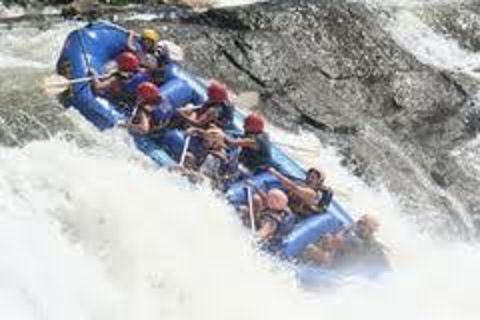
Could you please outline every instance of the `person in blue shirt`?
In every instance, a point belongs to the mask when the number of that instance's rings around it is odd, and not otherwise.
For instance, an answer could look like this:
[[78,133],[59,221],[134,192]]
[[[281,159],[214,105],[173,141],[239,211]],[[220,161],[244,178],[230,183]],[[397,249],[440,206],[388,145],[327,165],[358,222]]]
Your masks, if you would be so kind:
[[140,84],[137,90],[138,102],[137,101],[138,106],[137,111],[133,114],[129,120],[124,126],[129,129],[141,134],[155,134],[160,132],[169,126],[171,120],[175,112],[168,100],[161,97],[158,87],[153,82],[145,82]]
[[95,94],[103,96],[116,103],[131,105],[135,102],[137,89],[140,84],[150,79],[150,75],[142,69],[140,67],[140,61],[133,53],[126,51],[119,54],[115,59],[118,69],[107,76],[103,77],[99,77],[93,68],[88,71],[92,76],[92,88]]
[[213,79],[210,83],[207,89],[207,100],[196,112],[182,112],[181,114],[190,125],[203,129],[207,129],[213,125],[224,130],[233,130],[234,107],[229,98],[227,87],[223,84]]

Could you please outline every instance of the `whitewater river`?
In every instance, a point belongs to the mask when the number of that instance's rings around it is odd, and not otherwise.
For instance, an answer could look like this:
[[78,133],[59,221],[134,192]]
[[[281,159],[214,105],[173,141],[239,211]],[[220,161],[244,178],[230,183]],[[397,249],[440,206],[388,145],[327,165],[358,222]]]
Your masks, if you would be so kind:
[[[479,319],[480,265],[480,246],[476,243],[460,243],[434,237],[427,226],[416,224],[415,217],[429,212],[404,212],[397,199],[380,185],[375,189],[368,187],[342,167],[335,149],[324,147],[309,133],[294,135],[270,127],[282,141],[312,148],[313,152],[287,152],[307,165],[316,165],[327,169],[328,179],[341,203],[356,215],[367,211],[378,215],[382,223],[380,238],[389,248],[393,269],[382,281],[372,282],[357,278],[348,278],[333,288],[304,289],[288,266],[282,266],[255,251],[249,236],[236,219],[228,205],[207,188],[194,188],[178,177],[158,169],[133,148],[128,136],[119,129],[100,134],[73,110],[63,110],[55,100],[44,95],[38,85],[42,78],[52,73],[55,60],[66,35],[80,24],[58,23],[42,31],[20,25],[10,29],[0,26],[0,146],[0,318],[11,320],[47,319],[52,320],[101,320],[200,319],[210,320],[241,319],[309,319],[434,320]],[[458,152],[475,160],[479,142],[474,141]]]

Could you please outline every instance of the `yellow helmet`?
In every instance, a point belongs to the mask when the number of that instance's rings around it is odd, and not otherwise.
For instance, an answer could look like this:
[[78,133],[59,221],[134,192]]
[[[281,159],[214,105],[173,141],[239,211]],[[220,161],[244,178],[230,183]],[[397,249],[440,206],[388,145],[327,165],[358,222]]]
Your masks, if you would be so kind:
[[142,31],[141,37],[142,39],[146,39],[151,41],[155,43],[158,41],[159,37],[158,33],[155,30],[151,29],[146,29]]

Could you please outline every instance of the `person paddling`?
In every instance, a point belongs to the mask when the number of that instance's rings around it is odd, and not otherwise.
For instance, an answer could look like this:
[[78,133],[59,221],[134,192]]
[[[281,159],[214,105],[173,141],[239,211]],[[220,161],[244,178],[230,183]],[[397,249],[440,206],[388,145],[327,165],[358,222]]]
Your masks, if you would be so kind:
[[[171,62],[175,60],[177,61],[183,59],[183,50],[171,41],[159,41],[160,37],[157,31],[150,29],[145,29],[141,32],[140,37],[139,46],[136,45],[135,40],[136,34],[134,31],[130,31],[127,41],[127,49],[137,55],[141,62],[141,66],[151,70],[158,68],[162,69]],[[174,57],[171,52],[174,47],[180,57]]]
[[93,90],[96,94],[105,96],[113,101],[130,105],[134,104],[136,97],[136,91],[139,85],[150,78],[148,74],[140,70],[140,61],[135,55],[127,51],[118,55],[115,60],[118,67],[118,70],[114,72],[107,77],[100,79],[94,69],[90,69],[89,72],[92,76],[92,86]]
[[262,116],[256,113],[252,113],[245,118],[244,125],[244,136],[240,138],[233,138],[226,136],[225,140],[228,145],[235,147],[242,147],[238,157],[240,164],[244,165],[247,170],[254,174],[262,170],[265,170],[272,163],[271,143],[268,134],[264,130],[265,125]]
[[206,130],[192,127],[185,132],[189,135],[194,135],[196,139],[190,145],[189,152],[195,159],[196,166],[200,172],[209,177],[214,183],[214,188],[223,189],[227,173],[229,166],[230,158],[227,153],[224,133],[220,128],[212,127]]
[[181,115],[193,126],[206,129],[214,125],[225,130],[232,130],[233,128],[234,108],[228,97],[227,87],[222,83],[215,80],[210,82],[207,91],[207,95],[208,99],[199,110],[192,112],[181,112]]
[[[159,39],[159,35],[155,30],[151,29],[144,29],[140,35],[139,47],[136,45],[135,38],[136,34],[132,29],[129,33],[129,36],[127,40],[127,49],[138,57],[142,66],[149,68],[156,68],[158,65],[157,56],[156,58],[157,50],[157,43]],[[154,61],[150,60],[154,56]],[[154,62],[154,65],[151,63]]]
[[307,172],[305,182],[294,182],[273,168],[269,168],[268,171],[279,180],[282,185],[288,190],[289,202],[293,212],[303,217],[322,212],[326,209],[332,200],[333,196],[333,192],[329,187],[325,186],[325,174],[316,168],[310,168]]
[[160,95],[160,92],[157,86],[151,82],[145,82],[140,84],[137,90],[138,104],[137,112],[133,114],[126,124],[124,126],[129,129],[141,134],[158,134],[162,135],[163,131],[168,127],[174,114],[174,110],[170,103]]

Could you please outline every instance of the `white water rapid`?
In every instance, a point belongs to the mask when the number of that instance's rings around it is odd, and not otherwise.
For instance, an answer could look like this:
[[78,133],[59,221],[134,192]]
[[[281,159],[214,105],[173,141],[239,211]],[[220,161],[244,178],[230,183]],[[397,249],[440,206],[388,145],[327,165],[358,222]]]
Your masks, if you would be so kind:
[[[335,149],[323,146],[310,134],[293,135],[271,127],[278,139],[319,150],[311,153],[289,150],[293,156],[306,164],[324,168],[340,202],[355,214],[371,212],[379,216],[382,223],[380,238],[388,246],[394,268],[382,281],[374,282],[352,278],[333,288],[304,291],[291,270],[256,252],[247,233],[239,224],[228,205],[207,188],[194,188],[180,178],[156,168],[150,161],[134,149],[127,135],[119,129],[100,134],[72,110],[67,110],[64,117],[74,124],[76,134],[59,134],[47,140],[32,142],[17,148],[0,147],[0,318],[12,320],[112,320],[195,319],[204,320],[297,319],[444,320],[476,320],[480,315],[480,305],[477,298],[480,287],[480,248],[477,243],[453,243],[433,237],[424,226],[417,226],[411,217],[429,212],[407,212],[397,203],[396,196],[387,192],[381,185],[372,190],[342,167]],[[59,24],[46,31],[24,29],[0,30],[0,71],[35,67],[47,75],[52,72],[56,55],[66,35],[75,25]],[[17,35],[30,34],[31,42],[16,42]],[[2,78],[2,86],[16,86]]]

